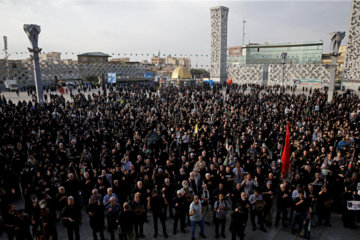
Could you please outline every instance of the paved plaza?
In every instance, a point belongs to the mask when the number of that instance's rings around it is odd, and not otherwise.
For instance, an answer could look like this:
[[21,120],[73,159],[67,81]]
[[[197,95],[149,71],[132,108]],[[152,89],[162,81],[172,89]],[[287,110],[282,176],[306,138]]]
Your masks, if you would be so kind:
[[[333,227],[317,226],[311,229],[311,240],[359,240],[360,228],[353,230],[348,228],[344,228],[341,219],[341,215],[333,212],[330,221]],[[278,227],[272,226],[272,228],[266,227],[267,233],[260,231],[258,226],[256,231],[252,231],[250,216],[245,231],[245,240],[287,240],[304,239],[293,235],[292,236],[290,226],[285,228],[280,224]],[[179,228],[176,235],[172,235],[173,223],[173,219],[169,218],[166,220],[167,232],[169,236],[169,239],[180,240],[191,239],[190,230],[190,226],[186,227],[186,234],[182,233]],[[88,216],[84,208],[82,209],[83,223],[80,229],[81,240],[93,240]],[[153,222],[151,212],[148,212],[148,223],[144,223],[144,233],[146,237],[145,239],[153,239]],[[206,239],[215,239],[215,224],[211,224],[211,226],[205,225],[205,231]],[[67,233],[61,222],[57,224],[57,228],[59,240],[67,240]],[[230,225],[230,217],[228,213],[225,232],[227,239],[231,239],[231,234],[228,229]],[[156,239],[160,240],[164,239],[162,232],[161,224],[159,222],[159,235]],[[22,199],[16,203],[17,208],[23,208],[24,201]],[[199,236],[199,228],[197,225],[196,232],[196,240],[204,239]],[[105,230],[105,239],[110,240],[110,234]],[[7,239],[6,233],[2,233],[0,240],[4,240]],[[274,210],[273,217],[273,223],[275,220],[276,210]],[[317,222],[317,217],[315,217],[315,222]],[[277,206],[275,202],[273,206]],[[118,239],[117,234],[115,239]],[[219,239],[224,239],[220,237]]]

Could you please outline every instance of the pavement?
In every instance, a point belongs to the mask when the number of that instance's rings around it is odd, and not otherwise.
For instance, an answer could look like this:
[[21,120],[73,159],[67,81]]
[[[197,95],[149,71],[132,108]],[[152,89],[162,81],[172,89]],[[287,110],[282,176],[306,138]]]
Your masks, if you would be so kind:
[[[315,240],[360,240],[360,227],[354,229],[344,228],[341,219],[341,215],[336,213],[332,213],[330,221],[333,227],[321,226],[316,225],[311,230],[311,235],[310,239]],[[259,230],[259,225],[257,226],[257,230],[253,232],[249,215],[249,219],[246,226],[245,235],[245,240],[289,240],[304,239],[295,235],[291,234],[291,228],[289,223],[287,229],[280,224],[277,228],[273,225],[271,228],[265,227],[267,230],[267,234]],[[190,226],[186,226],[186,233],[182,233],[178,227],[176,235],[172,235],[173,225],[173,219],[169,218],[166,221],[167,232],[170,240],[180,240],[191,239]],[[80,228],[80,234],[81,240],[93,240],[89,222],[89,218],[83,206],[82,212],[83,222]],[[153,229],[153,221],[151,212],[148,212],[148,223],[144,223],[144,231],[145,239],[153,239],[154,230]],[[204,232],[207,238],[205,239],[215,239],[215,223],[209,226],[205,224],[205,228]],[[57,223],[58,239],[61,240],[67,240],[67,233],[61,222]],[[231,234],[229,230],[230,222],[230,210],[227,215],[226,227],[225,228],[226,239],[231,239]],[[156,239],[161,240],[165,239],[162,232],[162,228],[160,222],[158,223],[159,235]],[[17,209],[23,208],[24,202],[22,199],[15,203]],[[195,235],[197,240],[203,240],[203,238],[199,236],[199,226],[197,226]],[[0,240],[8,239],[6,233],[1,233]],[[105,239],[110,240],[110,235],[105,229]],[[273,223],[275,222],[276,210],[273,211]],[[315,223],[317,223],[317,216],[315,216]],[[119,239],[116,232],[116,240]],[[219,239],[223,239],[221,236]]]

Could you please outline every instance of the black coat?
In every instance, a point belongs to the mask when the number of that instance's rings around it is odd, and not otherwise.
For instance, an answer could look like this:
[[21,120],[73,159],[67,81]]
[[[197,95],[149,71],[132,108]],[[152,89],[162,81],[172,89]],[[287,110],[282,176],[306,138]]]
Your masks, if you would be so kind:
[[90,222],[90,227],[91,227],[93,231],[97,231],[105,229],[104,228],[104,219],[105,215],[104,212],[105,208],[102,202],[99,205],[97,201],[94,205],[93,203],[88,204],[87,209],[87,213],[91,212],[92,214],[93,212],[93,216],[89,216]]

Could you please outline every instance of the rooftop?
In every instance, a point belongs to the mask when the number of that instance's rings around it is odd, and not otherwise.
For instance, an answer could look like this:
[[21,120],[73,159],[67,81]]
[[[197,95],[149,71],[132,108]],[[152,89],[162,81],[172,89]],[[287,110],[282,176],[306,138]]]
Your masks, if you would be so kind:
[[242,48],[251,48],[268,47],[286,47],[303,46],[310,46],[319,45],[323,45],[323,42],[321,41],[316,41],[312,42],[306,42],[288,43],[284,43],[266,44],[254,44],[246,45],[248,44],[242,45]]
[[77,55],[78,56],[88,56],[103,57],[111,57],[111,56],[101,52],[88,52],[86,53],[85,53]]

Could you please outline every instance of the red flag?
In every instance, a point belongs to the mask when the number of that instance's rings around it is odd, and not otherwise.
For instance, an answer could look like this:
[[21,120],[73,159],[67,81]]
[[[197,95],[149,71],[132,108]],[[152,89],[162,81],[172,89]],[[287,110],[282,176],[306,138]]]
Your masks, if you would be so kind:
[[289,122],[287,122],[287,128],[286,135],[285,144],[282,155],[281,162],[282,160],[282,165],[281,170],[282,178],[284,179],[286,178],[289,171],[290,163],[290,143]]

